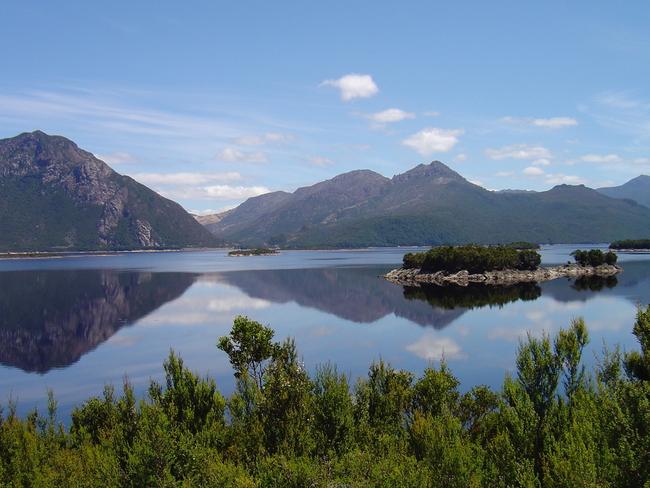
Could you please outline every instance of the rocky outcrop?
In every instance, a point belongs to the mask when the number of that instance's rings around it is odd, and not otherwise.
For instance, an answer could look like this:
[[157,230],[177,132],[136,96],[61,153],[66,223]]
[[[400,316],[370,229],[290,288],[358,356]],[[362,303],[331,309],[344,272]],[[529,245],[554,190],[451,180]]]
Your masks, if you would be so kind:
[[466,286],[471,283],[490,285],[511,285],[521,283],[537,283],[554,280],[562,277],[575,278],[587,276],[612,276],[622,272],[622,267],[605,264],[597,267],[589,266],[582,266],[574,264],[552,267],[542,267],[532,271],[514,270],[508,270],[490,271],[478,274],[470,274],[466,270],[455,273],[448,273],[441,271],[433,273],[424,273],[419,269],[409,269],[401,268],[390,271],[383,277],[389,281],[405,286],[421,286],[422,284]]

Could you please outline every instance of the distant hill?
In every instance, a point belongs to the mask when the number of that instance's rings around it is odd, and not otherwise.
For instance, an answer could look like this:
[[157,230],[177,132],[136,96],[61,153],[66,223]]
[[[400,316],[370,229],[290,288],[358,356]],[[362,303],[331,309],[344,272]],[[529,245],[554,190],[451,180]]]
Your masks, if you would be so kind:
[[161,196],[127,176],[118,174],[102,161],[64,137],[47,135],[39,130],[0,141],[0,251],[63,250],[100,250],[206,246],[214,245],[217,241],[178,204]]
[[599,188],[598,191],[603,194],[613,198],[624,198],[633,200],[642,205],[650,208],[650,176],[645,175],[641,175],[620,186]]
[[276,245],[291,247],[349,247],[411,245],[432,245],[444,243],[498,243],[515,241],[584,243],[608,241],[645,234],[650,227],[650,209],[631,201],[611,198],[585,186],[559,185],[546,192],[493,192],[473,184],[438,160],[426,165],[422,164],[390,179],[369,170],[353,171],[315,185],[298,189],[294,193],[278,192],[251,198],[207,227],[216,235],[230,242],[247,246]]

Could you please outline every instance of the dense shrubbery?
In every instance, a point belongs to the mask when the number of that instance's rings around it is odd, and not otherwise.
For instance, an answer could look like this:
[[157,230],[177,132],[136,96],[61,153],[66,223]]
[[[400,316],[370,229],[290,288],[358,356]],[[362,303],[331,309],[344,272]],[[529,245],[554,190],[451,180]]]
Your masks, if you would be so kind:
[[610,251],[604,252],[599,249],[592,249],[590,250],[577,250],[571,253],[577,263],[582,266],[599,266],[604,264],[615,265],[618,258],[615,252]]
[[615,241],[610,244],[610,249],[650,249],[650,239],[638,239],[636,240],[623,240]]
[[535,250],[520,250],[506,246],[490,246],[468,245],[464,246],[446,246],[433,248],[425,252],[406,254],[403,259],[404,268],[421,268],[423,272],[430,272],[443,271],[451,273],[466,270],[470,273],[480,273],[488,271],[511,269],[522,270],[534,270],[538,268],[541,262],[541,256]]
[[237,379],[236,392],[226,400],[211,379],[196,377],[173,352],[165,363],[165,385],[152,384],[147,398],[137,401],[128,382],[120,396],[107,387],[102,397],[90,399],[74,411],[68,431],[56,421],[56,404],[52,398],[48,414],[18,418],[12,405],[0,419],[0,484],[4,486],[96,486],[100,487],[135,486],[318,487],[343,486],[430,487],[647,487],[650,476],[650,308],[639,311],[634,329],[642,350],[624,354],[617,350],[606,352],[592,375],[581,364],[582,352],[589,339],[584,322],[578,319],[554,338],[529,336],[521,343],[516,360],[516,375],[507,376],[499,392],[480,385],[461,395],[458,381],[445,364],[427,368],[418,379],[381,361],[372,365],[367,376],[351,388],[348,377],[329,364],[319,368],[312,379],[299,361],[293,341],[273,342],[273,331],[243,317],[237,319],[230,336],[221,339],[218,346],[229,354]]
[[536,250],[540,249],[540,245],[537,243],[528,242],[524,241],[517,241],[504,245],[507,247],[520,250]]

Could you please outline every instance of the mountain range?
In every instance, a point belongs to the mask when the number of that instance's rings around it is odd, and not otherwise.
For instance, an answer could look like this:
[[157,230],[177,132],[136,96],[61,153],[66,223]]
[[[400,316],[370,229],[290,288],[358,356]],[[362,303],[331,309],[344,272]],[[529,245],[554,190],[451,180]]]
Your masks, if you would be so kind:
[[177,203],[163,197],[129,177],[118,174],[105,163],[64,137],[47,135],[39,130],[0,141],[0,251],[87,250],[144,249],[208,246],[215,246],[219,242]]
[[490,243],[525,241],[548,243],[585,243],[646,236],[650,233],[650,209],[643,204],[650,194],[650,178],[642,177],[620,187],[595,190],[582,185],[559,185],[547,191],[490,191],[472,183],[441,162],[435,161],[429,164],[421,164],[404,173],[388,178],[369,170],[352,171],[291,193],[278,191],[251,198],[232,210],[217,215],[202,217],[206,227],[217,237],[229,243],[246,246],[273,245],[294,248],[456,244],[465,242]]
[[117,173],[105,163],[66,138],[36,131],[0,141],[0,251],[40,251],[149,249],[233,245],[249,247],[267,245],[291,248],[319,248],[509,242],[521,240],[544,243],[585,243],[647,237],[650,233],[650,176],[640,176],[621,186],[594,190],[581,185],[559,185],[547,191],[491,191],[472,183],[440,161],[419,165],[404,173],[388,178],[370,170],[352,171],[292,192],[277,191],[248,199],[237,207],[224,213],[193,217],[178,204],[165,198],[129,177]]

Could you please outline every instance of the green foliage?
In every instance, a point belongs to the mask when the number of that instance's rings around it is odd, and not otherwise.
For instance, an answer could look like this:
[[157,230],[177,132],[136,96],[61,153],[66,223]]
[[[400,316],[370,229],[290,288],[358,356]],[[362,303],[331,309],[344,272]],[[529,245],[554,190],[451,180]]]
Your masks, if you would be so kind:
[[404,256],[403,261],[404,268],[419,268],[426,272],[433,272],[442,271],[450,273],[466,270],[470,273],[480,273],[488,271],[511,269],[524,270],[534,270],[538,268],[541,262],[541,256],[533,249],[520,250],[509,246],[489,246],[467,245],[465,246],[445,246],[434,248],[422,253],[409,253]]
[[247,374],[255,380],[261,390],[263,386],[263,380],[266,364],[277,351],[277,345],[272,342],[275,331],[243,316],[239,316],[235,318],[230,335],[221,337],[218,342],[218,347],[228,355],[232,366],[235,371],[235,377],[239,378]]
[[459,383],[445,363],[425,369],[419,379],[380,360],[370,366],[368,375],[351,391],[347,378],[329,364],[318,368],[313,379],[305,371],[292,340],[274,343],[272,330],[244,317],[237,317],[230,335],[220,340],[237,374],[237,391],[226,401],[212,380],[191,373],[172,351],[164,364],[165,383],[151,383],[147,397],[137,401],[128,380],[119,395],[109,386],[100,397],[90,399],[73,411],[69,430],[57,421],[55,397],[50,393],[48,413],[34,412],[23,419],[17,417],[12,403],[0,417],[0,485],[13,487],[120,486],[329,487],[333,486],[438,487],[641,487],[650,479],[650,308],[639,309],[634,332],[641,346],[639,352],[604,351],[594,377],[582,366],[582,354],[589,340],[586,324],[579,318],[553,338],[529,336],[521,342],[516,361],[516,378],[506,377],[500,392],[480,385],[461,395]]
[[650,249],[650,239],[630,239],[628,240],[620,240],[612,242],[608,248],[618,250],[625,249],[637,249],[641,250]]
[[577,250],[571,253],[577,263],[582,266],[599,266],[604,264],[615,265],[618,257],[614,252],[610,251],[604,252],[599,249],[592,249],[590,250]]
[[508,247],[519,250],[536,250],[540,249],[540,245],[537,243],[528,242],[524,241],[516,241],[518,242],[514,242],[504,245]]

